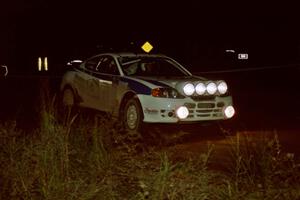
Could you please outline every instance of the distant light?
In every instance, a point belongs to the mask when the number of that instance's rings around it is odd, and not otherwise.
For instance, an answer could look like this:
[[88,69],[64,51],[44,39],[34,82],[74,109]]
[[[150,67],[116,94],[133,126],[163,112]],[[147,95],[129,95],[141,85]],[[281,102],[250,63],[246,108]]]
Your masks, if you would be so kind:
[[45,57],[42,59],[42,57],[38,57],[38,71],[43,71],[41,70],[48,71],[48,59],[49,58]]
[[1,65],[1,67],[5,68],[5,72],[4,76],[7,76],[8,72],[8,67],[5,65]]
[[226,52],[235,53],[235,50],[227,49]]
[[70,66],[74,63],[82,63],[84,61],[80,60],[73,60],[69,62],[66,64]]
[[46,56],[44,59],[44,67],[45,71],[48,71],[48,60]]
[[248,54],[246,53],[240,53],[242,54],[238,54],[238,59],[245,59],[243,60],[248,59]]
[[153,47],[148,41],[144,43],[141,48],[147,53],[149,53],[153,48]]
[[42,69],[42,60],[40,56],[38,59],[38,71],[41,71]]
[[74,63],[82,63],[84,61],[80,60],[74,60],[70,62]]

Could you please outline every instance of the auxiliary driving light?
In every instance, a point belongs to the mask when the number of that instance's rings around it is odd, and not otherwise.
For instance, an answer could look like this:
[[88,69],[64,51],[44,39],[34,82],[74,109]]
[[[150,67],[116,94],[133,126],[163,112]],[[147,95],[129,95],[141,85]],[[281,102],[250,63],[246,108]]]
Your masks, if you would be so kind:
[[212,82],[208,84],[207,87],[207,92],[211,95],[215,94],[217,90],[217,85],[213,82]]
[[225,84],[227,83],[223,81],[219,83],[218,86],[218,90],[220,94],[225,94],[227,92],[228,88],[227,84]]
[[206,87],[204,83],[199,83],[197,84],[195,89],[197,94],[199,95],[203,95],[206,91]]
[[233,117],[235,113],[235,108],[234,110],[233,106],[227,106],[224,111],[224,113],[227,119],[228,118],[232,118]]
[[193,95],[195,91],[195,87],[194,86],[192,83],[188,83],[184,85],[183,90],[183,91],[185,95],[189,96]]
[[189,113],[189,112],[188,108],[184,106],[180,106],[176,111],[176,116],[180,119],[184,119],[188,117]]

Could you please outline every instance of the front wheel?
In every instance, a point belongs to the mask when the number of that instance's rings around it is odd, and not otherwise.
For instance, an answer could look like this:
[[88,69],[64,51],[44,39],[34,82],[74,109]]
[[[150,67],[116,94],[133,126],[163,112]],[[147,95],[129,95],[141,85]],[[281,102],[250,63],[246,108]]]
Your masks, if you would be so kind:
[[138,100],[134,98],[128,100],[125,105],[123,115],[123,121],[124,127],[127,131],[132,132],[140,132],[143,124],[143,114],[142,109]]
[[75,95],[72,89],[68,87],[63,90],[62,95],[60,101],[59,113],[59,117],[62,122],[64,125],[68,125],[72,119],[76,114],[75,103]]
[[65,88],[67,89],[64,89],[62,96],[62,102],[63,106],[67,107],[71,107],[74,106],[74,100],[75,102],[74,98],[75,100],[74,95],[75,97],[73,90],[69,88]]

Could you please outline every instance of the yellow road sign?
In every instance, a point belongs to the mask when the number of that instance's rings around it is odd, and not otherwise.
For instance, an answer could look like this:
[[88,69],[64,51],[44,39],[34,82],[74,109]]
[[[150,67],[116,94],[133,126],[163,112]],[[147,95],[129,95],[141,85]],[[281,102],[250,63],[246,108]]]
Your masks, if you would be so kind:
[[153,48],[153,47],[148,41],[144,43],[141,48],[147,53],[149,53]]

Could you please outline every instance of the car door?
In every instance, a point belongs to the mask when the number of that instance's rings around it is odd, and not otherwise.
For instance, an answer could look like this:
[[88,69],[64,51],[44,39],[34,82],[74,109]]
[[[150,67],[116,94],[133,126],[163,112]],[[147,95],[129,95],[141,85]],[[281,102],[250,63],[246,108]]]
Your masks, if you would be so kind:
[[120,75],[116,62],[112,56],[103,56],[97,70],[98,70],[98,74],[97,75],[101,89],[101,93],[99,98],[101,102],[101,109],[107,112],[112,112],[115,107],[116,103],[116,99],[117,87],[119,80],[119,75]]
[[78,69],[78,73],[76,73],[75,80],[74,84],[75,83],[78,93],[81,98],[81,104],[82,106],[91,108],[98,109],[98,99],[101,92],[101,88],[99,82],[95,76],[94,74],[95,74],[96,69],[100,62],[102,58],[100,57],[93,57],[84,62]]

